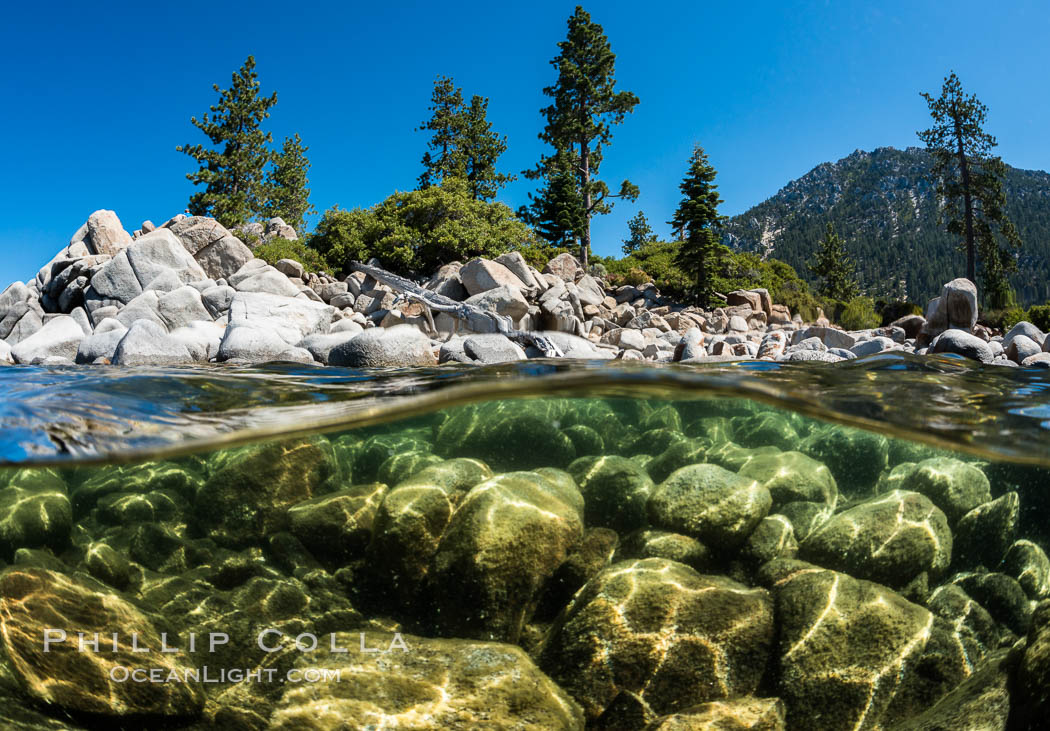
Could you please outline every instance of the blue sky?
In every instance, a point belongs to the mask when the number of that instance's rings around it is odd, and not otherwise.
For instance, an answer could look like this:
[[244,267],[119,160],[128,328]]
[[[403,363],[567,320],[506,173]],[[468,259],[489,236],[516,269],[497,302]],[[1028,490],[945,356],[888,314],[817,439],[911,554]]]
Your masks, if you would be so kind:
[[[317,208],[367,206],[416,183],[426,136],[414,130],[424,119],[434,76],[450,74],[466,93],[490,96],[489,119],[510,141],[502,166],[509,173],[533,166],[542,150],[542,88],[553,81],[552,59],[576,2],[233,3],[212,1],[167,3],[17,3],[4,8],[4,44],[0,44],[3,162],[0,190],[0,285],[32,276],[96,208],[114,208],[129,231],[148,218],[158,223],[183,209],[193,188],[184,177],[194,164],[174,146],[204,140],[188,120],[217,99],[210,84],[228,85],[231,73],[253,53],[264,91],[277,90],[279,100],[268,123],[277,141],[297,131],[310,148],[312,199]],[[840,158],[859,148],[916,145],[915,132],[929,122],[920,90],[936,91],[949,68],[990,107],[987,129],[1001,140],[998,151],[1010,165],[1050,170],[1050,99],[1046,71],[1050,66],[1050,11],[1044,2],[1008,2],[999,7],[963,0],[955,2],[603,2],[584,5],[612,40],[620,88],[635,92],[642,102],[618,129],[606,153],[601,175],[615,188],[625,176],[641,187],[638,204],[623,204],[593,224],[594,247],[601,254],[617,253],[629,218],[640,207],[664,234],[692,144],[702,143],[717,169],[726,214],[742,212],[821,162]],[[524,201],[534,182],[520,179],[500,196],[514,208]]]

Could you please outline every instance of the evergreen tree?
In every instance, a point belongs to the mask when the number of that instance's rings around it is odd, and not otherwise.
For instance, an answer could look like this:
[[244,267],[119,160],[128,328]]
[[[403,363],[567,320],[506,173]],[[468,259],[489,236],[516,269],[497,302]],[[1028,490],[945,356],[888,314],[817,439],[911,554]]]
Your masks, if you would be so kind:
[[714,182],[717,173],[700,145],[696,145],[690,158],[688,171],[679,187],[683,197],[669,225],[684,233],[675,262],[687,276],[692,285],[693,303],[703,306],[708,304],[713,294],[712,281],[717,269],[719,255],[725,248],[720,246],[718,229],[726,218],[718,214],[717,207],[722,202]]
[[583,206],[579,190],[574,156],[569,150],[561,150],[553,156],[549,162],[545,188],[541,188],[536,195],[529,193],[530,205],[519,209],[518,215],[524,222],[533,227],[539,235],[556,247],[571,247],[577,243],[584,225]]
[[441,76],[435,82],[430,109],[432,118],[420,126],[419,130],[433,132],[421,162],[425,169],[419,179],[420,189],[439,183],[447,177],[460,177],[467,180],[474,200],[492,200],[500,188],[517,178],[496,172],[497,159],[507,150],[506,137],[496,133],[487,119],[488,99],[475,94],[468,105],[464,105],[462,89],[455,87],[452,78]]
[[628,256],[637,251],[645,244],[657,241],[657,237],[649,224],[647,219],[642,211],[639,211],[633,218],[628,221],[629,237],[623,240],[623,245],[622,249],[625,256]]
[[474,200],[493,200],[497,191],[517,178],[497,172],[496,165],[499,158],[507,149],[506,136],[501,136],[492,130],[491,123],[486,119],[489,98],[474,95],[469,106],[465,106],[461,111],[462,123],[462,137],[458,145],[465,173]]
[[856,268],[854,263],[848,256],[842,240],[836,233],[830,221],[826,226],[825,237],[820,243],[813,262],[808,265],[809,271],[821,279],[818,292],[822,297],[843,302],[848,302],[859,295],[859,287],[856,277]]
[[[559,70],[556,84],[543,90],[554,102],[542,111],[548,123],[539,137],[557,150],[573,150],[576,164],[577,187],[580,199],[582,226],[579,232],[581,260],[587,266],[590,247],[590,221],[592,216],[608,213],[611,208],[611,198],[621,197],[634,201],[638,194],[638,188],[625,179],[621,185],[619,194],[611,195],[607,185],[597,178],[604,150],[611,142],[611,125],[622,123],[625,115],[633,110],[639,100],[633,93],[615,90],[614,68],[615,56],[601,26],[591,21],[589,14],[578,5],[569,20],[567,39],[558,43],[560,53],[550,63]],[[550,177],[557,169],[552,167],[555,156],[542,158],[537,169],[525,172],[529,178]]]
[[281,218],[302,236],[304,232],[306,215],[316,211],[309,201],[310,192],[307,175],[311,164],[305,154],[309,148],[302,145],[299,135],[295,133],[294,137],[285,139],[281,152],[274,157],[273,164],[267,174],[267,200],[264,208],[266,216]]
[[224,90],[213,84],[214,90],[220,93],[219,101],[201,119],[191,118],[191,122],[207,136],[211,144],[210,149],[200,145],[177,146],[176,150],[188,154],[200,164],[200,169],[186,176],[195,185],[204,185],[205,189],[191,195],[188,208],[193,215],[212,215],[228,228],[239,225],[262,213],[263,204],[264,170],[271,157],[266,144],[272,142],[272,135],[259,127],[277,101],[276,91],[268,97],[261,96],[253,56],[249,56],[242,67],[233,75],[231,88]]
[[[1002,184],[1006,171],[1001,158],[990,155],[990,150],[997,145],[996,139],[982,130],[988,108],[973,95],[966,96],[955,72],[945,78],[940,98],[921,92],[928,105],[934,125],[917,134],[934,157],[933,175],[938,181],[938,194],[942,200],[941,222],[950,234],[962,236],[967,258],[966,277],[976,282],[977,258],[981,259],[983,288],[992,306],[1002,306],[1013,298],[1005,275],[1017,267],[1010,248],[1020,248],[1021,242],[1017,231],[1005,212],[1005,197]],[[1000,236],[1008,248],[1000,247]]]
[[421,189],[438,183],[448,176],[463,176],[464,172],[462,159],[459,154],[458,143],[463,134],[464,118],[462,112],[463,103],[462,90],[456,87],[451,77],[439,76],[434,83],[430,107],[431,117],[418,128],[419,131],[427,131],[432,133],[422,160],[424,171],[419,178],[419,185]]

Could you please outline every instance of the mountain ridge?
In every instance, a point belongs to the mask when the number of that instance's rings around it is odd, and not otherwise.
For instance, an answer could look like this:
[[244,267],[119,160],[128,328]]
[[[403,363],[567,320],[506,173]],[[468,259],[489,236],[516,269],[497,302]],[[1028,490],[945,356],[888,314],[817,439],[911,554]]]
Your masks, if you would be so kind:
[[[768,199],[729,219],[724,229],[723,242],[737,250],[752,251],[786,261],[805,279],[815,281],[806,266],[824,235],[825,224],[831,220],[857,264],[864,292],[877,297],[907,295],[909,299],[922,303],[938,294],[942,283],[965,273],[965,255],[958,247],[958,241],[937,223],[938,206],[931,176],[932,158],[924,148],[879,147],[869,152],[859,149],[834,162],[823,162],[789,183]],[[1020,232],[1025,247],[1019,252],[1018,269],[1010,278],[1021,304],[1041,303],[1050,298],[1050,173],[1008,166],[1004,185],[1008,213]]]

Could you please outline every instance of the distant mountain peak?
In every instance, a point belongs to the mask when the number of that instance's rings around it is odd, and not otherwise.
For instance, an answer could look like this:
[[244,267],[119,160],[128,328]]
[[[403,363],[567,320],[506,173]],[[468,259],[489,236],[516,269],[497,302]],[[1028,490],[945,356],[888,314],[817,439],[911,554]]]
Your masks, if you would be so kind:
[[[863,286],[874,297],[894,292],[903,278],[908,297],[920,303],[937,294],[942,283],[962,274],[966,262],[955,237],[949,236],[938,223],[938,203],[930,173],[933,159],[924,148],[908,147],[903,150],[889,146],[867,151],[858,149],[834,162],[823,162],[781,188],[774,196],[729,220],[723,240],[731,247],[781,259],[792,265],[803,277],[810,278],[806,265],[824,234],[826,223],[832,222],[858,264]],[[1050,173],[1007,167],[1006,189],[1008,210],[1026,245],[1019,258],[1019,271],[1011,280],[1023,303],[1041,303],[1050,298]]]

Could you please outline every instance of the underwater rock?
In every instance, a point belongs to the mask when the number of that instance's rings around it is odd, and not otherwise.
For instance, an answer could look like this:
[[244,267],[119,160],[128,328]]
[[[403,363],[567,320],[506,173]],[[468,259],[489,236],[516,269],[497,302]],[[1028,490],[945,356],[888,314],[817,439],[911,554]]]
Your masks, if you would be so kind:
[[130,576],[130,568],[128,560],[124,555],[105,543],[98,542],[90,545],[85,549],[84,565],[88,572],[95,578],[119,590],[123,590],[127,587]]
[[584,424],[575,424],[562,430],[573,444],[577,457],[601,455],[606,451],[605,442],[600,433],[593,428]]
[[0,488],[0,555],[9,559],[17,549],[48,547],[58,552],[68,546],[73,520],[72,510],[64,481],[54,470],[38,469],[21,469],[9,477],[6,486]]
[[435,553],[427,577],[429,603],[427,622],[433,632],[445,636],[460,636],[516,642],[524,624],[533,611],[541,588],[583,538],[582,502],[570,476],[564,473],[568,484],[536,471],[501,474],[473,487],[456,509]]
[[1003,572],[1016,578],[1031,600],[1039,600],[1050,594],[1050,560],[1040,546],[1028,540],[1017,540],[1007,551],[1002,563]]
[[1050,600],[1043,600],[1037,605],[1032,616],[1031,628],[1027,635],[1027,643],[1015,674],[1016,680],[1016,690],[1013,696],[1018,728],[1038,729],[1045,722],[1050,709]]
[[[380,470],[390,459],[395,458],[388,468],[388,477],[393,477],[395,472],[400,472],[396,467],[398,462],[405,460],[416,462],[416,457],[430,452],[430,443],[413,436],[401,433],[379,434],[371,436],[352,450],[351,475],[354,482],[361,483],[377,481],[393,484],[395,480],[384,480],[379,477]],[[407,458],[400,456],[409,454],[414,456]]]
[[773,446],[766,446],[749,449],[740,446],[733,442],[723,442],[708,450],[707,457],[707,462],[714,464],[734,472],[740,472],[749,462],[766,456],[779,454],[781,450]]
[[786,451],[777,453],[756,455],[739,469],[740,477],[754,479],[769,491],[774,509],[791,502],[802,501],[823,503],[834,509],[838,499],[837,485],[829,469],[824,465],[798,451]]
[[800,543],[808,538],[832,516],[832,508],[822,503],[803,501],[796,501],[781,506],[776,510],[776,514],[782,515],[790,521],[796,540]]
[[328,558],[335,561],[343,560],[363,553],[371,540],[373,524],[380,505],[387,492],[386,483],[368,483],[325,494],[293,505],[288,510],[290,532],[301,540],[308,549],[320,558]]
[[997,567],[1010,545],[1016,537],[1020,506],[1018,493],[1010,491],[993,501],[982,504],[966,513],[959,521],[955,529],[956,553],[956,565],[971,568],[981,565],[991,568]]
[[774,596],[779,633],[774,693],[785,702],[792,728],[857,731],[889,727],[892,720],[917,714],[965,678],[970,669],[959,655],[953,631],[948,623],[883,586],[797,561],[778,560],[764,566],[759,577],[770,586]]
[[648,501],[648,511],[651,523],[655,527],[692,536],[718,551],[739,547],[769,511],[771,504],[769,492],[757,483],[713,464],[699,464],[680,468],[654,489]]
[[953,527],[966,513],[992,498],[989,480],[981,470],[971,464],[957,459],[945,457],[934,457],[910,466],[900,464],[892,470],[886,482],[886,489],[898,489],[920,493],[926,496],[944,512]]
[[440,457],[425,451],[406,451],[393,454],[381,463],[376,473],[376,481],[388,484],[396,484],[411,477],[427,467],[441,463],[445,461]]
[[179,494],[169,490],[159,490],[146,493],[110,493],[101,497],[97,504],[97,517],[103,522],[114,525],[133,525],[137,523],[175,520],[180,522],[186,510],[187,503]]
[[550,620],[569,603],[575,593],[591,578],[609,565],[616,551],[619,540],[617,533],[607,528],[598,527],[585,530],[582,540],[575,550],[570,553],[549,579],[542,591],[535,614],[537,619]]
[[677,443],[686,440],[685,436],[677,430],[664,428],[654,428],[642,432],[622,445],[620,451],[626,456],[634,456],[643,454],[653,456],[661,454]]
[[761,412],[752,416],[740,417],[732,419],[733,441],[746,448],[753,448],[763,446],[774,446],[783,450],[789,450],[795,447],[800,441],[798,434],[784,415],[772,412]]
[[801,444],[799,451],[826,465],[834,477],[840,492],[850,496],[857,496],[869,493],[888,464],[888,442],[885,436],[857,429],[851,429],[835,426],[828,426],[813,431]]
[[676,533],[654,530],[639,530],[626,536],[621,542],[614,557],[615,563],[632,559],[660,558],[684,564],[701,573],[713,570],[715,565],[714,557],[708,548],[694,538]]
[[661,482],[676,470],[689,465],[704,463],[709,444],[704,440],[696,439],[683,439],[673,443],[663,452],[655,456],[646,465],[646,469],[654,482]]
[[[368,631],[365,635],[337,633],[335,639],[337,646],[349,648],[349,653],[314,652],[305,654],[294,663],[298,670],[340,671],[340,682],[287,684],[267,727],[271,731],[297,731],[308,728],[324,731],[353,728],[478,728],[507,729],[522,728],[524,719],[529,727],[583,731],[584,721],[579,705],[539,670],[520,648],[511,645],[456,639],[433,639]],[[379,652],[359,652],[362,643]]]
[[[581,703],[588,719],[597,719],[622,695],[638,695],[655,715],[677,712],[703,702],[753,694],[765,670],[774,636],[772,601],[764,589],[750,588],[724,577],[703,575],[684,565],[662,559],[642,559],[613,564],[588,582],[556,621],[540,653],[539,666]],[[616,720],[603,717],[607,727]]]
[[145,494],[153,492],[172,492],[181,496],[184,500],[191,501],[195,498],[198,489],[203,483],[203,477],[196,471],[185,466],[162,461],[131,465],[118,465],[108,466],[92,473],[85,481],[71,489],[71,500],[75,515],[79,516],[90,512],[103,497],[113,493],[128,494]]
[[1000,639],[1000,632],[995,620],[982,605],[972,599],[961,586],[954,584],[946,584],[935,589],[926,602],[927,608],[935,614],[951,622],[959,634],[962,653],[974,666],[985,653],[997,647]]
[[795,558],[798,551],[798,543],[795,537],[792,524],[785,516],[775,514],[764,517],[749,537],[741,552],[743,558],[755,565],[760,565],[777,558]]
[[954,576],[951,581],[960,587],[986,610],[998,622],[1016,634],[1022,636],[1028,632],[1032,620],[1033,608],[1023,589],[1016,579],[1001,573],[971,573]]
[[854,577],[879,582],[895,588],[901,588],[923,571],[937,577],[947,569],[951,560],[953,540],[944,513],[920,493],[895,491],[873,498],[835,515],[801,543],[799,557],[827,568],[842,571]]
[[590,527],[595,526],[611,528],[620,533],[626,533],[645,526],[647,521],[646,505],[655,485],[646,472],[632,459],[615,456],[599,456],[578,458],[569,465],[568,471],[573,477],[584,499],[584,523]]
[[501,404],[485,404],[475,408],[457,410],[439,427],[436,437],[435,451],[446,457],[468,457],[480,459],[499,471],[511,471],[546,466],[564,468],[577,456],[571,439],[551,424],[552,419],[543,403],[519,403],[512,412]]
[[1012,663],[1006,650],[1001,650],[989,656],[965,680],[922,713],[893,726],[893,731],[959,731],[963,729],[986,731],[1005,731],[1010,716],[1011,698],[1009,689]]
[[223,453],[207,481],[197,493],[194,508],[195,527],[221,545],[241,547],[287,528],[289,507],[314,496],[338,472],[330,442],[322,436],[307,439],[259,444]]
[[759,698],[746,696],[731,699],[706,703],[658,719],[646,727],[644,731],[695,731],[699,730],[722,731],[783,731],[787,728],[784,703],[776,698]]
[[[200,684],[185,681],[183,673],[189,670],[184,653],[160,653],[161,637],[153,622],[130,602],[102,586],[48,570],[15,567],[0,573],[0,641],[10,667],[30,697],[68,712],[96,714],[101,717],[188,718],[198,715],[204,703]],[[171,671],[176,679],[157,683],[121,682],[110,674],[119,668],[156,668],[166,678]],[[75,633],[84,632],[89,639],[96,633],[102,638],[98,651],[80,650]],[[44,634],[46,630],[65,630],[67,640],[44,645],[45,636],[58,640],[59,633]],[[148,657],[133,650],[132,637],[138,646],[155,649]]]
[[431,560],[458,504],[471,488],[493,476],[491,470],[482,462],[471,459],[454,459],[427,468],[389,490],[384,497],[373,523],[373,536],[368,553],[368,565],[383,584],[385,596],[397,604],[406,604],[413,598],[429,568]]

